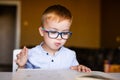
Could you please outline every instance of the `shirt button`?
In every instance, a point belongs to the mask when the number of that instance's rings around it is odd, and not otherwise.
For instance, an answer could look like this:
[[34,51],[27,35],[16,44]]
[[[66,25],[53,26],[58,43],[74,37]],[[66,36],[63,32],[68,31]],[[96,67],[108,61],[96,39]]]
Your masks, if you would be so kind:
[[48,55],[48,53],[45,54]]
[[51,62],[54,62],[54,60],[51,60]]

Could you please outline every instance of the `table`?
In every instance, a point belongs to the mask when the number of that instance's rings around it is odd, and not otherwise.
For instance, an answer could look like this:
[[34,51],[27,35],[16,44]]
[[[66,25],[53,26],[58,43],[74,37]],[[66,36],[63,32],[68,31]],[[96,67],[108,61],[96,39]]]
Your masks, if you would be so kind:
[[[0,80],[78,80],[75,78],[84,74],[88,74],[86,73],[84,73],[71,70],[39,70],[36,69],[32,70],[20,70],[17,72],[0,72]],[[114,77],[115,79],[116,80],[120,80],[120,73],[106,73],[98,72],[94,71],[96,72],[93,71],[93,73],[97,74],[95,73],[100,74],[106,76],[107,75],[109,77]]]

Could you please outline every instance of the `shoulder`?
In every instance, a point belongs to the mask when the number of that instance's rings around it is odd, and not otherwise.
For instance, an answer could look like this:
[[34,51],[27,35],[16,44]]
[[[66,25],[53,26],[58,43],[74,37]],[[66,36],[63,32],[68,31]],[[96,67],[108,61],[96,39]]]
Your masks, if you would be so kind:
[[28,50],[30,51],[35,51],[39,50],[40,46],[38,45],[30,49]]
[[61,49],[61,51],[69,54],[75,54],[75,51],[63,46]]
[[42,52],[41,51],[40,45],[38,45],[34,47],[30,49],[29,48],[28,54],[29,56],[34,54],[38,54]]

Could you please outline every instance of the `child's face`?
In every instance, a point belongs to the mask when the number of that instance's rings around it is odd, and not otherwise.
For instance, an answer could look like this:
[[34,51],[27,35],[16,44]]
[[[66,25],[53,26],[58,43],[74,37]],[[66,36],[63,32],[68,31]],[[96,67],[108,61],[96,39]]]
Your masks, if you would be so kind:
[[[53,20],[49,20],[45,21],[44,26],[43,26],[38,30],[40,30],[41,37],[42,36],[43,36],[45,44],[43,46],[47,49],[53,50],[56,51],[62,46],[64,45],[67,40],[68,39],[62,39],[67,37],[63,36],[61,37],[60,33],[58,37],[51,38],[52,36],[50,33],[46,32],[47,31],[51,31],[54,32],[51,34],[54,34],[55,31],[55,33],[58,32],[69,32],[70,26],[71,26],[71,22],[70,21],[66,19],[67,20],[57,21]],[[42,29],[42,27],[44,27],[44,29],[43,31]],[[45,31],[44,30],[47,30]]]

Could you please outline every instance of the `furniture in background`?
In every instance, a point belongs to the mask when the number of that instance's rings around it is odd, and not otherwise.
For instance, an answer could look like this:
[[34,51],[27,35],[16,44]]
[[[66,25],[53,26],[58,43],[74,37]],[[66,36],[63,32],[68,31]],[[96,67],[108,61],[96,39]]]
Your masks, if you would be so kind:
[[18,66],[15,61],[17,58],[17,54],[20,53],[21,49],[17,49],[13,50],[13,61],[12,68],[12,72],[16,72],[16,71],[18,67]]
[[[93,70],[98,71],[104,71],[104,68],[105,60],[108,60],[109,61],[109,65],[114,65],[112,64],[116,65],[120,65],[120,49],[108,49],[104,48],[98,49],[82,48],[74,47],[68,47],[71,49],[75,51],[76,53],[77,59],[79,63],[85,65],[89,67]],[[120,72],[120,68],[118,68],[116,72]]]

